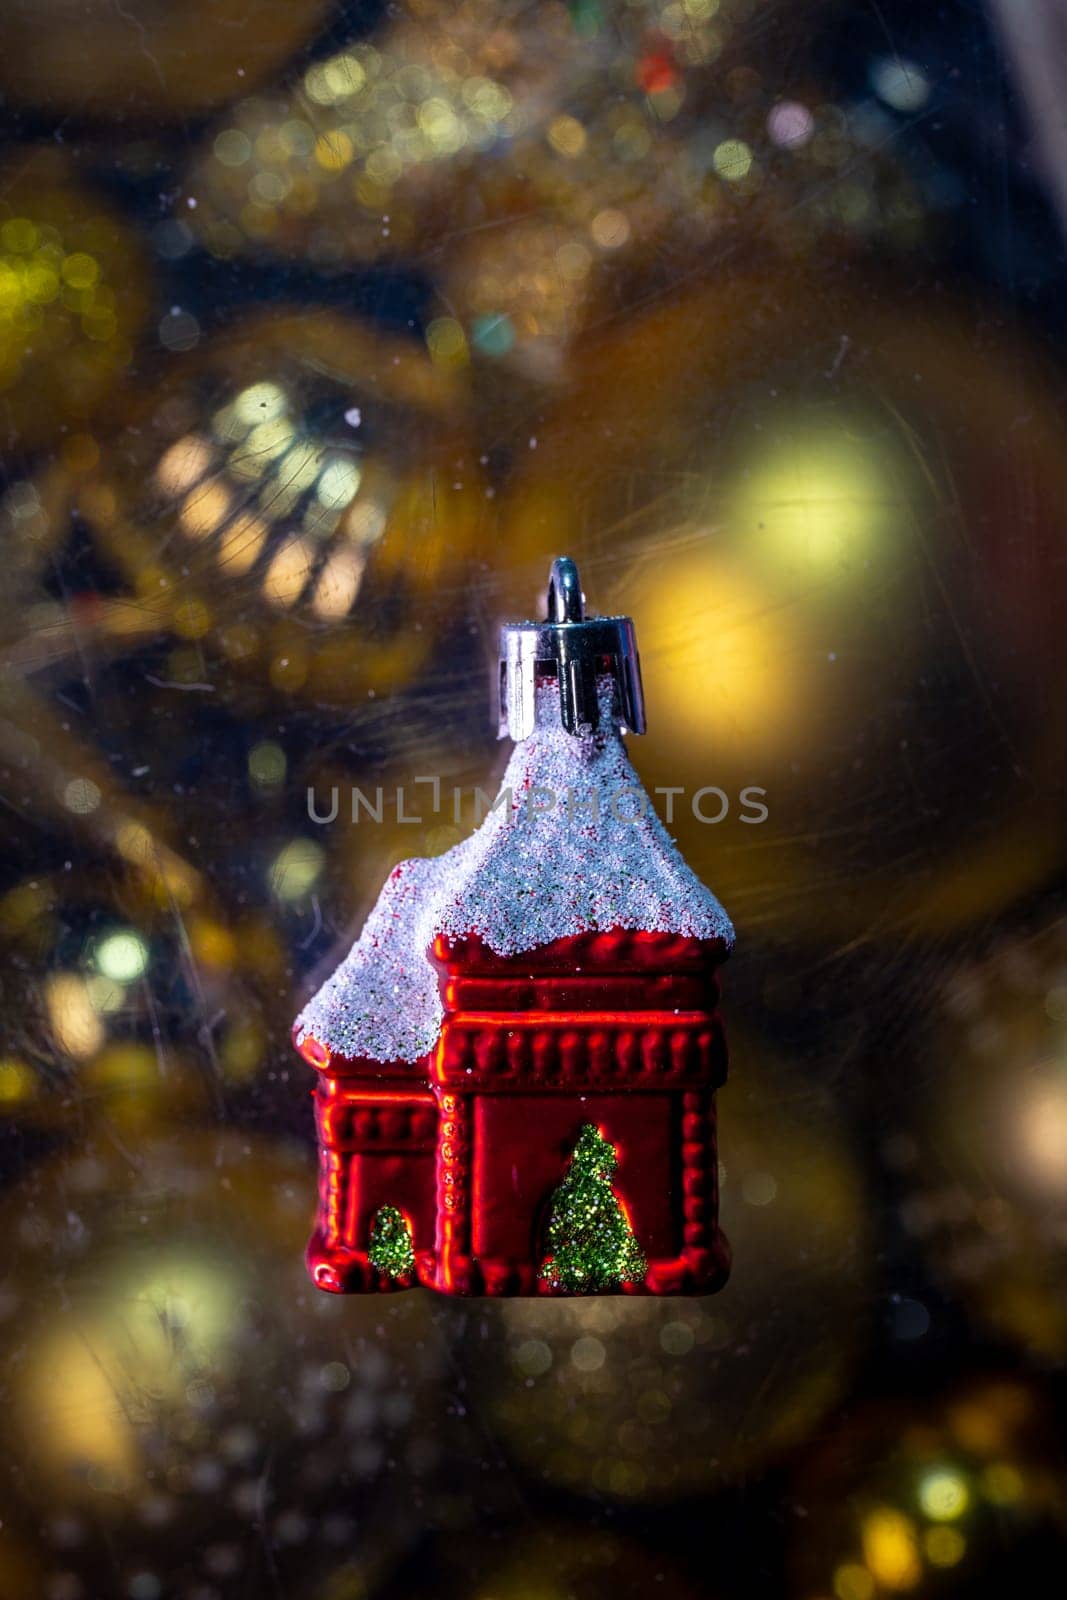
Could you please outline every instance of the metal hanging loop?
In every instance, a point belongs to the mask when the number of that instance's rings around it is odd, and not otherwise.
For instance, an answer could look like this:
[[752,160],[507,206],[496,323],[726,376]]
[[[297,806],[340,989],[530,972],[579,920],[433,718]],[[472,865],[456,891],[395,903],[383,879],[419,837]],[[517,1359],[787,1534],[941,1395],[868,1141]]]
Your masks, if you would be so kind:
[[576,563],[567,556],[554,559],[550,572],[547,603],[547,619],[552,622],[582,622],[585,617],[584,599]]
[[646,728],[640,665],[633,624],[629,616],[603,617],[587,614],[577,566],[569,557],[555,559],[550,570],[545,621],[506,624],[501,631],[499,734],[518,741],[529,737],[535,727],[536,685],[554,679],[558,685],[560,723],[567,733],[579,737],[598,729],[601,716],[601,690],[606,679],[611,685],[611,716],[619,730],[642,734]]

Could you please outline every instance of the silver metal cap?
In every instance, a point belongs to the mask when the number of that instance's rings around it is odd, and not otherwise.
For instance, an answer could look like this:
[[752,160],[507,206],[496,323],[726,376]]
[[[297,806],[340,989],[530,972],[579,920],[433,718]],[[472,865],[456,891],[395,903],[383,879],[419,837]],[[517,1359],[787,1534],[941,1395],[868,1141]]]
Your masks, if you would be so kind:
[[646,728],[640,666],[633,623],[630,618],[587,616],[575,561],[562,556],[553,562],[549,578],[546,621],[505,624],[501,631],[499,737],[509,736],[517,742],[530,736],[535,726],[536,684],[554,678],[558,685],[561,726],[575,736],[596,730],[600,720],[597,680],[609,676],[613,685],[613,716],[620,730],[643,734]]

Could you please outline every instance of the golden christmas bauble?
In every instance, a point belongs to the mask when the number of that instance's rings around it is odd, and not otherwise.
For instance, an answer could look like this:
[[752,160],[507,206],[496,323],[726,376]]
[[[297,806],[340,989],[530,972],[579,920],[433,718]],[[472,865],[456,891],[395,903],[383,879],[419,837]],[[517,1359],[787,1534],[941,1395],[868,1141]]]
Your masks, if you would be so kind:
[[44,1530],[51,1568],[75,1571],[90,1594],[146,1570],[186,1593],[199,1581],[223,1596],[245,1594],[273,1576],[290,1587],[330,1571],[359,1528],[359,1552],[368,1581],[386,1572],[419,1529],[412,1491],[433,1467],[445,1356],[423,1295],[396,1296],[390,1305],[333,1302],[307,1286],[302,1257],[315,1164],[308,1149],[241,1132],[215,1130],[122,1141],[107,1137],[84,1140],[28,1174],[7,1198],[13,1220],[4,1243],[3,1307],[13,1352],[12,1401],[2,1420],[5,1458],[19,1470],[16,1511]]
[[300,76],[273,94],[242,97],[209,131],[187,178],[183,222],[218,258],[259,257],[264,250],[333,271],[367,260],[414,255],[435,277],[441,306],[430,327],[430,348],[442,362],[478,361],[490,390],[486,416],[515,412],[516,378],[552,384],[562,377],[572,341],[588,321],[601,322],[677,269],[679,257],[735,247],[739,232],[784,255],[912,234],[921,226],[921,208],[902,166],[883,151],[885,136],[805,84],[800,60],[810,35],[802,6],[779,7],[775,26],[787,40],[788,75],[769,61],[762,42],[769,7],[742,0],[670,5],[658,0],[611,0],[594,6],[545,3],[533,11],[520,0],[421,1],[391,9],[379,30],[306,64]]
[[[576,198],[582,182],[565,174],[567,139],[584,139],[580,122],[566,111],[570,101],[596,102],[608,93],[615,107],[622,91],[638,107],[646,96],[632,69],[660,5],[610,5],[594,14],[551,0],[532,11],[519,0],[466,0],[460,5],[412,0],[391,10],[381,29],[305,66],[299,80],[273,95],[242,99],[211,132],[186,184],[195,205],[188,223],[215,256],[227,258],[265,249],[307,257],[323,268],[431,249],[519,210],[537,194],[527,170],[538,162],[560,165],[560,180]],[[689,51],[714,54],[708,19],[690,18],[685,32]],[[605,153],[624,183],[628,181],[620,146],[611,153],[608,134]]]
[[[515,571],[531,582],[553,549],[571,548],[602,608],[633,614],[640,638],[650,733],[633,747],[646,786],[683,786],[671,822],[692,866],[713,882],[741,928],[799,928],[814,939],[945,931],[966,924],[1046,878],[1062,856],[1054,795],[1065,765],[1061,715],[1046,692],[1052,663],[1063,655],[1052,619],[1062,588],[1053,535],[1067,479],[1056,431],[1061,395],[1032,350],[969,323],[931,291],[904,304],[871,279],[862,295],[849,276],[763,270],[678,295],[588,342],[559,406],[513,442],[520,469],[505,514]],[[761,788],[769,819],[755,827],[743,817],[743,790]],[[1029,551],[1030,576],[1003,577],[1013,552]],[[1033,425],[1014,426],[1022,404]]]
[[71,485],[75,503],[106,555],[134,588],[140,605],[178,636],[169,674],[178,683],[203,681],[206,649],[224,675],[251,676],[276,691],[342,699],[394,690],[406,682],[426,658],[446,617],[442,590],[487,531],[492,510],[477,457],[463,428],[463,396],[450,375],[436,370],[414,343],[380,334],[354,319],[317,309],[263,313],[180,357],[158,385],[134,398],[123,423],[100,441],[99,463]]

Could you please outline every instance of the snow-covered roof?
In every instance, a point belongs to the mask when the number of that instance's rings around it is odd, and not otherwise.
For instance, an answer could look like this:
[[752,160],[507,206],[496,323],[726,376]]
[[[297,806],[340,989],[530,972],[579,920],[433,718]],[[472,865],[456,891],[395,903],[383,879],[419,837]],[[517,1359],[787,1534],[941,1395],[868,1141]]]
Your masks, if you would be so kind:
[[428,954],[437,936],[478,937],[499,956],[528,952],[563,937],[618,928],[733,942],[733,929],[721,905],[692,872],[652,807],[628,758],[608,707],[595,734],[566,734],[558,721],[558,696],[553,685],[540,691],[537,727],[513,751],[500,787],[503,800],[468,839],[436,859],[412,859],[395,867],[351,952],[302,1011],[295,1028],[296,1043],[311,1035],[335,1055],[383,1062],[416,1062],[435,1046],[444,1016],[436,973]]

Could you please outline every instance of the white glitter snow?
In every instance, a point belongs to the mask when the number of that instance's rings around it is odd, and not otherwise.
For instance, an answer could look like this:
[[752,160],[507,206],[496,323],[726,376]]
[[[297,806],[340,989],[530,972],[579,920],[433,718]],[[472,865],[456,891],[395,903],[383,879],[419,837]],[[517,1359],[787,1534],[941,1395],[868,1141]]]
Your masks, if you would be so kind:
[[[427,955],[437,935],[477,935],[496,953],[506,956],[527,952],[562,937],[621,928],[733,942],[733,928],[718,901],[691,871],[651,806],[611,720],[610,697],[602,699],[602,723],[596,734],[577,738],[561,729],[556,686],[538,688],[537,727],[514,749],[500,787],[505,802],[489,813],[473,835],[437,859],[412,859],[395,867],[351,952],[306,1006],[297,1021],[296,1042],[311,1034],[335,1055],[381,1062],[416,1062],[436,1045],[443,1017],[437,974]],[[588,802],[595,793],[599,815],[593,821]]]

